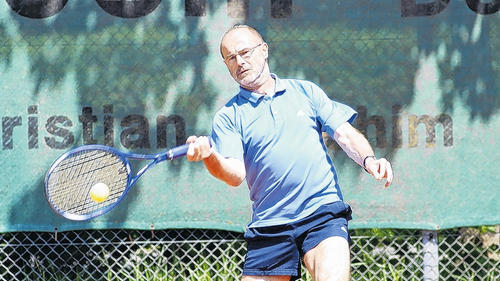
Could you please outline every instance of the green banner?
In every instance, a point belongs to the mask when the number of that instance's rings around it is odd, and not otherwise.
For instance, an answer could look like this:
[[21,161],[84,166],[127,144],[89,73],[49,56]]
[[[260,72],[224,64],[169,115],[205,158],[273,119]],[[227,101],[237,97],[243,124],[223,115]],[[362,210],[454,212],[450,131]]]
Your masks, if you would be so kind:
[[499,99],[500,55],[500,31],[499,1],[468,0],[464,1],[305,1],[256,1],[244,0],[190,1],[144,0],[132,1],[2,0],[0,4],[0,111],[1,125],[0,172],[0,231],[58,231],[97,228],[209,228],[242,231],[250,219],[251,205],[246,184],[232,188],[210,176],[202,164],[180,159],[158,165],[144,174],[120,205],[108,214],[87,222],[73,222],[54,214],[45,201],[43,181],[50,164],[62,153],[81,144],[105,144],[129,152],[156,153],[185,142],[188,135],[206,135],[210,133],[212,116],[238,89],[220,58],[219,44],[223,33],[235,23],[246,23],[258,29],[270,47],[269,68],[280,77],[306,79],[317,83],[333,99],[350,105],[360,113],[355,126],[366,134],[378,157],[385,157],[392,162],[395,173],[394,184],[388,190],[363,171],[326,135],[325,140],[335,164],[344,198],[353,208],[352,228],[378,227],[434,229],[500,223],[500,202],[497,141],[500,132]]

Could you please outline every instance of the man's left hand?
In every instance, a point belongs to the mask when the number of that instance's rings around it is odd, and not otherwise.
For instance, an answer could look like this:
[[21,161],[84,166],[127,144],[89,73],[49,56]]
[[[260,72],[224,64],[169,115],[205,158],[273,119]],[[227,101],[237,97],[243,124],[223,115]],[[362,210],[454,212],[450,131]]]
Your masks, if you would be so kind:
[[385,183],[385,187],[389,187],[392,182],[393,178],[393,171],[390,162],[388,161],[384,158],[377,159],[371,158],[366,158],[365,168],[367,171],[369,173],[377,180],[387,179],[387,182]]

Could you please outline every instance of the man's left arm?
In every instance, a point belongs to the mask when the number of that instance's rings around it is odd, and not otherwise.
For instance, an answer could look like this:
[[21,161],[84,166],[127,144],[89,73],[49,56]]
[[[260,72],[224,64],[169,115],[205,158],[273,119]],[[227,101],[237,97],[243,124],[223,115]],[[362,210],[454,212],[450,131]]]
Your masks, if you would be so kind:
[[391,165],[385,158],[377,159],[374,157],[374,153],[372,147],[362,133],[352,126],[350,123],[346,122],[339,126],[334,133],[334,139],[348,155],[352,159],[361,166],[377,180],[387,179],[385,186],[386,188],[392,183],[393,177],[393,173]]

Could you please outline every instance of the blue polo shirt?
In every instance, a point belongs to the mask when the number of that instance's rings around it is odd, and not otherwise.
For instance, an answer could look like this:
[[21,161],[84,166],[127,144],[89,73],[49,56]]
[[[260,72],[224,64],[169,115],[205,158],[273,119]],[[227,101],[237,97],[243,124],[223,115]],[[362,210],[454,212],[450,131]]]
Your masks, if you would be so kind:
[[279,79],[276,75],[272,75],[276,82],[275,93],[272,97],[252,92],[240,87],[240,92],[226,103],[214,116],[212,132],[212,139],[215,150],[225,157],[236,158],[244,161],[246,172],[246,179],[250,192],[250,198],[253,202],[252,207],[252,217],[249,227],[259,227],[286,224],[303,218],[311,214],[324,204],[342,200],[342,196],[337,180],[337,175],[322,138],[322,132],[326,132],[333,137],[334,131],[345,122],[352,123],[358,114],[351,108],[341,103],[333,101],[313,82],[291,79]]

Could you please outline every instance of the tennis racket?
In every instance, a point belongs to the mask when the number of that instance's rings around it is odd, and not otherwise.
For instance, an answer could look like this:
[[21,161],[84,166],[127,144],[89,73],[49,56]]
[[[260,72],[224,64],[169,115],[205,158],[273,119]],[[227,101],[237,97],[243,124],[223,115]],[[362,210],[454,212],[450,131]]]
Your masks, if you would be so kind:
[[[79,221],[88,220],[104,214],[108,212],[121,202],[130,189],[145,172],[154,165],[166,160],[171,160],[186,155],[189,144],[185,144],[171,149],[163,153],[151,155],[145,154],[125,153],[114,148],[102,145],[83,145],[67,152],[54,161],[47,173],[45,179],[45,198],[54,212],[68,219]],[[108,188],[108,196],[101,202],[93,201],[90,195],[92,187],[97,184],[105,184]],[[132,174],[129,160],[152,160],[148,164],[139,170],[136,175]]]

